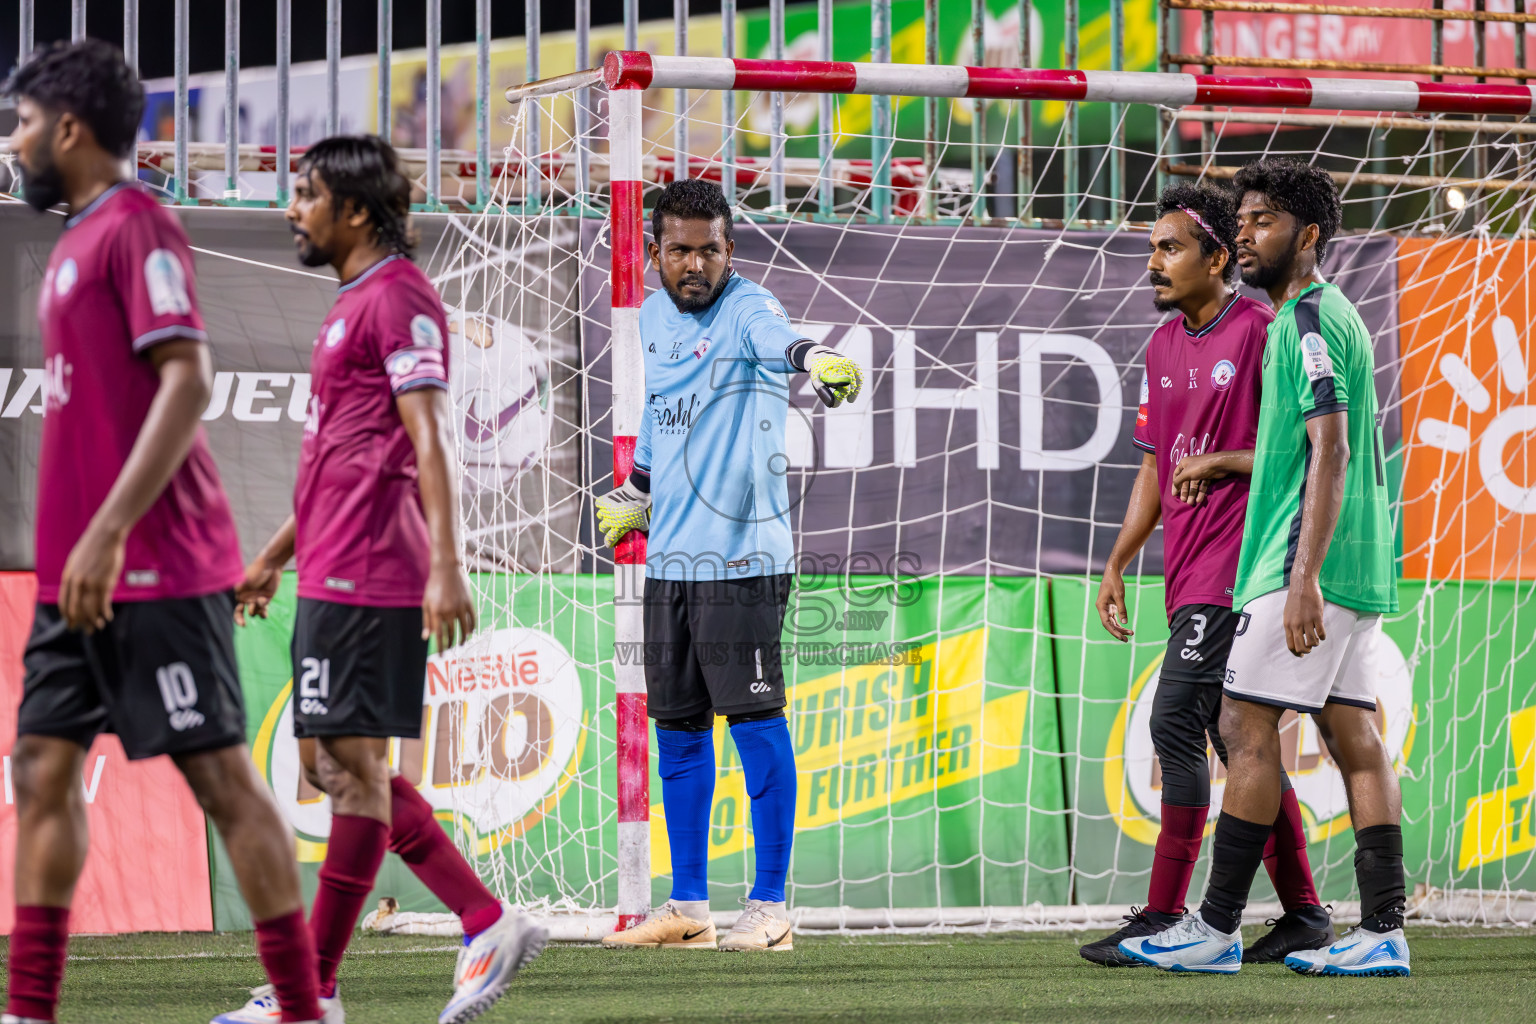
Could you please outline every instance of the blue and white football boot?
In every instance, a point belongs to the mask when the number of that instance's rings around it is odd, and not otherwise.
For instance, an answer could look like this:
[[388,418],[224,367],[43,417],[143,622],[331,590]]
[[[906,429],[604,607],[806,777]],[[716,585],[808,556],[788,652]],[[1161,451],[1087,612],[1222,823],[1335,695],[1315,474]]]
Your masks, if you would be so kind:
[[1294,952],[1286,957],[1284,964],[1299,974],[1331,976],[1408,976],[1410,972],[1409,950],[1403,930],[1399,928],[1379,933],[1357,927],[1347,932],[1336,941],[1322,948]]
[[1154,935],[1134,937],[1120,942],[1121,951],[1138,962],[1171,972],[1233,974],[1240,970],[1242,963],[1242,944],[1240,930],[1229,934],[1219,932],[1210,926],[1198,912],[1186,914],[1181,922]]

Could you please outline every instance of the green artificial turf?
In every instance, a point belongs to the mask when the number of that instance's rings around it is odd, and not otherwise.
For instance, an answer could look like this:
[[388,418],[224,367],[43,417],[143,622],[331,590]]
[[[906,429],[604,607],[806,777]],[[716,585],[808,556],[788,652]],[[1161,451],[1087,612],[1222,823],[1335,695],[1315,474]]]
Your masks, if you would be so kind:
[[[1410,979],[1302,978],[1279,966],[1247,967],[1237,976],[1175,976],[1144,969],[1105,969],[1077,958],[1078,935],[798,937],[791,953],[751,955],[679,950],[612,952],[592,947],[554,946],[527,969],[485,1021],[863,1021],[897,1024],[936,1021],[1123,1021],[1145,1024],[1158,1021],[1408,1022],[1523,1021],[1536,1014],[1536,931],[1458,931],[1418,929],[1409,931],[1414,973]],[[59,1024],[203,1024],[215,1013],[238,1006],[261,977],[249,935],[181,935],[79,937],[72,941]],[[430,1024],[448,997],[454,954],[450,939],[359,936],[340,976],[349,1024]]]

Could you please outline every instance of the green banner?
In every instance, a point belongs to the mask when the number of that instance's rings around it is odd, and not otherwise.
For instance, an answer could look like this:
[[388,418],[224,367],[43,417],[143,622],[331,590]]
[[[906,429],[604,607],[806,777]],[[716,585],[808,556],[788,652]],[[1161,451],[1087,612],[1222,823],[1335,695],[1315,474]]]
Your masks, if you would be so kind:
[[[975,60],[970,3],[938,3],[938,64],[1019,67],[1020,7],[1018,0],[988,0],[983,28],[985,60]],[[1154,71],[1156,59],[1155,0],[1123,0],[1125,71]],[[1116,0],[1080,0],[1078,68],[1107,70],[1112,66],[1110,8]],[[836,156],[869,159],[873,121],[871,96],[835,96]],[[833,60],[866,62],[872,60],[870,4],[861,2],[833,5]],[[1031,8],[1031,67],[1066,68],[1063,5],[1032,3]],[[891,6],[891,61],[898,63],[926,63],[924,0],[896,0]],[[794,157],[818,156],[819,97],[808,94],[790,94],[785,106],[786,155]],[[974,121],[972,100],[939,99],[935,136],[941,145],[960,147],[947,154],[944,163],[966,162]],[[819,60],[817,5],[800,3],[785,9],[785,53],[788,60]],[[896,157],[922,157],[925,99],[908,97],[894,99]],[[742,140],[745,152],[766,155],[770,142],[769,94],[743,94]],[[768,12],[757,10],[742,15],[741,56],[760,58],[771,57]],[[1079,106],[1080,145],[1102,145],[1109,141],[1111,124],[1108,104],[1090,103]],[[1016,142],[1019,128],[1016,103],[995,101],[988,104],[987,143]],[[1033,103],[1034,145],[1053,146],[1067,111],[1065,102]],[[1125,129],[1129,141],[1144,144],[1154,139],[1155,121],[1152,109],[1137,105],[1129,110]]]
[[[1536,786],[1536,657],[1529,640],[1534,584],[1473,583],[1427,586],[1417,581],[1401,582],[1401,612],[1383,622],[1389,646],[1377,692],[1379,726],[1402,779],[1406,862],[1411,884],[1473,888],[1536,888],[1536,841],[1531,828],[1531,805]],[[1069,803],[1072,807],[1074,902],[1128,904],[1144,900],[1160,813],[1160,775],[1147,729],[1156,679],[1168,635],[1161,578],[1127,581],[1134,643],[1117,644],[1103,630],[1093,606],[1098,581],[1053,580],[1056,663],[1061,688]],[[1348,899],[1354,891],[1352,830],[1343,782],[1311,720],[1288,713],[1282,721],[1282,751],[1309,829],[1311,864],[1323,899]],[[1218,805],[1225,776],[1214,758],[1213,806]],[[1273,898],[1267,879],[1259,879],[1255,899]],[[1196,889],[1203,884],[1204,864],[1196,872]]]
[[[802,575],[785,626],[785,660],[799,779],[798,831],[791,897],[803,905],[859,907],[1057,903],[1068,899],[1066,816],[1045,585],[1033,579],[948,578],[893,584],[882,576],[821,580]],[[482,875],[516,900],[580,907],[612,906],[615,864],[611,576],[483,576],[482,639],[475,647],[429,664],[421,739],[393,743],[392,761],[437,809],[438,817],[473,852]],[[312,896],[329,829],[328,802],[304,782],[292,733],[292,675],[289,648],[295,605],[291,575],[271,607],[270,617],[236,632],[252,755],[295,830],[307,898]],[[722,720],[716,736],[719,769],[711,830],[712,879],[726,904],[746,891],[752,856],[750,817],[739,761]],[[215,927],[242,929],[250,923],[222,849],[215,845]],[[391,854],[374,895],[394,896],[407,911],[443,909]],[[658,902],[669,893],[669,856],[653,758],[653,871]]]

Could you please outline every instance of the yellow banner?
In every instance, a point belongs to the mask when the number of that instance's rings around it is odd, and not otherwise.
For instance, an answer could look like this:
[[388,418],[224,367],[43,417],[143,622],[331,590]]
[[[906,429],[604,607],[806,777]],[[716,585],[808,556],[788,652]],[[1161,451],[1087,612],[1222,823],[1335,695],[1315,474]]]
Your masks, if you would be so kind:
[[[791,688],[791,726],[798,778],[796,830],[821,827],[1018,764],[1028,703],[1027,690],[985,701],[984,673],[986,628],[978,628],[914,650],[897,664],[874,662],[801,682]],[[724,719],[716,719],[717,779],[711,812],[710,859],[741,853],[747,844],[749,812],[744,779],[733,743],[728,745]],[[670,874],[670,858],[663,807],[658,801],[651,808],[652,874]]]
[[1458,862],[1458,871],[1500,860],[1536,849],[1536,835],[1533,831],[1532,803],[1536,798],[1536,705],[1509,715],[1509,735],[1516,775],[1516,784],[1468,800],[1466,818]]

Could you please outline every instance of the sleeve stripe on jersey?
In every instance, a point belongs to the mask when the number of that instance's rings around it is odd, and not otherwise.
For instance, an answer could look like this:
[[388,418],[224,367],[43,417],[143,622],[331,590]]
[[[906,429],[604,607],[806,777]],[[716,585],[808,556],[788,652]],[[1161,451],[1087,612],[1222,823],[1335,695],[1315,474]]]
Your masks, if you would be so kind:
[[398,395],[410,391],[426,388],[437,388],[447,390],[448,384],[445,380],[431,377],[425,377],[393,386],[392,393]]
[[1133,437],[1132,441],[1134,445],[1144,451],[1152,454],[1156,454],[1156,449],[1154,445]]
[[174,324],[147,332],[134,340],[132,344],[132,352],[139,353],[159,343],[169,340],[180,338],[202,342],[207,342],[207,335],[205,331],[183,324]]
[[[1348,408],[1347,402],[1333,400],[1326,403],[1319,403],[1312,409],[1304,413],[1303,418],[1307,420],[1321,416],[1342,412],[1347,412]],[[1332,398],[1332,392],[1330,388],[1329,397]]]
[[384,368],[389,377],[392,392],[398,394],[405,390],[421,386],[447,386],[447,377],[441,352],[431,347],[418,346],[400,349],[390,353],[384,360]]

